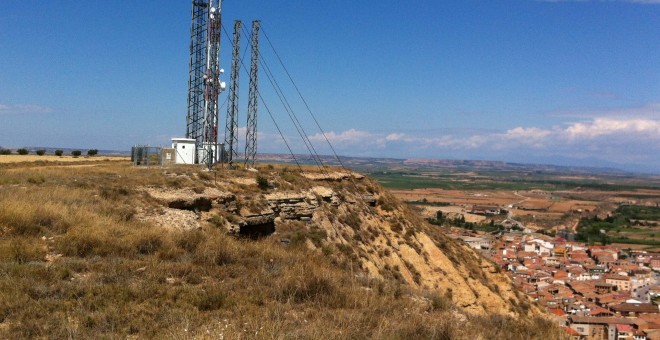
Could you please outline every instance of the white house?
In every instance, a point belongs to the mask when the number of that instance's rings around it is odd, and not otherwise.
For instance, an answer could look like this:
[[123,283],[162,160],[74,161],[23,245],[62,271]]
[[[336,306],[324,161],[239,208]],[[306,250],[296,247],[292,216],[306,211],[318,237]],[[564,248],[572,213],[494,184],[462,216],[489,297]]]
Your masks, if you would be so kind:
[[468,244],[471,248],[479,250],[487,249],[486,250],[491,248],[491,240],[485,238],[477,237],[463,236],[458,237]]

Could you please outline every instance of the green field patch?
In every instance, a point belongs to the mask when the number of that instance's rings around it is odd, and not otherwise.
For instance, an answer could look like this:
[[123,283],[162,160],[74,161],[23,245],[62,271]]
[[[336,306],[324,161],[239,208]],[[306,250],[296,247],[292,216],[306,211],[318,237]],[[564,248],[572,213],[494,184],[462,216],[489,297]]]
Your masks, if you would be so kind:
[[430,188],[450,190],[549,190],[559,190],[568,189],[568,187],[558,187],[554,185],[545,183],[530,183],[511,181],[473,180],[454,180],[435,177],[423,176],[418,174],[389,172],[377,172],[369,174],[370,177],[376,180],[388,189],[401,190],[408,190]]
[[615,211],[615,213],[619,214],[629,219],[639,220],[660,221],[660,207],[646,206],[624,205],[620,205]]
[[423,200],[413,200],[405,201],[405,203],[413,205],[429,206],[440,207],[445,207],[450,206],[453,204],[449,202],[430,202],[425,199]]
[[647,234],[655,233],[658,231],[652,230],[654,229],[629,227],[624,226],[622,227],[617,227],[610,230],[614,232],[619,232],[623,234],[628,233],[638,234],[642,234],[646,233]]
[[660,246],[660,240],[644,239],[632,239],[614,238],[610,238],[611,243],[628,244],[638,244],[645,245]]
[[[578,226],[577,240],[589,242],[593,242],[597,241],[603,243],[619,242],[633,244],[646,244],[653,245],[660,244],[660,240],[655,240],[655,229],[630,227],[633,221],[638,220],[656,220],[660,219],[660,208],[647,206],[621,205],[610,215],[603,219],[596,216],[581,219]],[[635,238],[628,238],[628,235]]]

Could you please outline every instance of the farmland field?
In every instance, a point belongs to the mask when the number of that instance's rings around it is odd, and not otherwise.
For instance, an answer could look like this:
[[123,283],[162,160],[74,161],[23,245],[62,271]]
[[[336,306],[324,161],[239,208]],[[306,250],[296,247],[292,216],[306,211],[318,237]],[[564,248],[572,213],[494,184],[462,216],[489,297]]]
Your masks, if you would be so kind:
[[651,175],[640,175],[610,171],[599,172],[580,169],[536,169],[532,166],[505,167],[491,166],[406,166],[400,164],[389,169],[380,168],[365,172],[390,190],[396,197],[417,207],[420,212],[428,217],[433,217],[438,210],[453,217],[461,213],[466,220],[478,223],[487,223],[492,218],[482,218],[471,213],[474,206],[489,206],[504,209],[509,216],[536,230],[547,232],[556,232],[561,229],[566,229],[577,234],[583,220],[593,218],[604,219],[611,215],[625,211],[626,215],[620,218],[621,223],[606,230],[609,242],[645,248],[660,246],[660,216],[656,213],[660,202],[660,177]]

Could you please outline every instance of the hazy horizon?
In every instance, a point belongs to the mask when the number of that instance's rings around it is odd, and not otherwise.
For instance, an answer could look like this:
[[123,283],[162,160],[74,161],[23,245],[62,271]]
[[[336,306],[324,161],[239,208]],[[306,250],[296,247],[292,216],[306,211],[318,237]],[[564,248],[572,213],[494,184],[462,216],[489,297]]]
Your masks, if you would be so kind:
[[[660,27],[660,1],[560,1],[554,0],[417,2],[410,4],[397,1],[275,2],[225,0],[222,8],[224,27],[231,30],[234,19],[242,19],[246,28],[254,18],[262,21],[261,51],[319,154],[333,154],[295,92],[268,42],[272,41],[337,152],[347,156],[370,157],[457,159],[478,159],[520,163],[602,167],[649,173],[660,173]],[[170,138],[184,136],[185,128],[190,32],[190,3],[137,2],[129,5],[110,2],[41,2],[33,0],[0,4],[0,145],[16,147],[54,145],[58,147],[127,150],[134,144],[168,145]],[[269,115],[270,110],[295,153],[308,152],[261,68],[260,89],[268,108],[259,102],[259,153],[288,153]],[[244,133],[248,76],[243,70],[240,89],[240,124]],[[230,41],[222,34],[221,67],[230,69]],[[226,107],[221,108],[220,126],[223,130]],[[239,149],[246,138],[241,133]],[[222,80],[229,82],[228,71]]]

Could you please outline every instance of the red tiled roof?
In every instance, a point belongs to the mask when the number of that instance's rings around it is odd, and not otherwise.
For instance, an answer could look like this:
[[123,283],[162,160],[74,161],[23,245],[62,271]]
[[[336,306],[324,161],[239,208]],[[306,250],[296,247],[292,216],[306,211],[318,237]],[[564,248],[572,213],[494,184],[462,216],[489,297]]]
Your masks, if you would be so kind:
[[580,332],[579,334],[577,331],[572,328],[568,327],[564,327],[564,330],[568,335],[573,336],[580,336]]
[[632,332],[633,330],[633,329],[630,325],[616,324],[615,326],[618,332]]
[[630,324],[628,325],[636,324],[639,322],[645,322],[642,320],[638,320],[634,318],[614,317],[598,317],[580,316],[574,315],[569,317],[573,324],[574,323],[599,324]]
[[563,316],[567,314],[561,309],[557,308],[553,308],[548,310],[550,311],[549,312],[553,314],[559,316]]
[[660,311],[656,305],[649,303],[621,303],[621,304],[610,306],[611,309],[617,312],[624,312],[645,313],[659,313]]
[[605,279],[616,280],[625,281],[629,281],[630,279],[630,277],[616,274],[607,274],[603,275],[604,280]]
[[592,307],[589,313],[589,314],[593,316],[598,316],[613,315],[615,314],[606,309],[599,307]]

